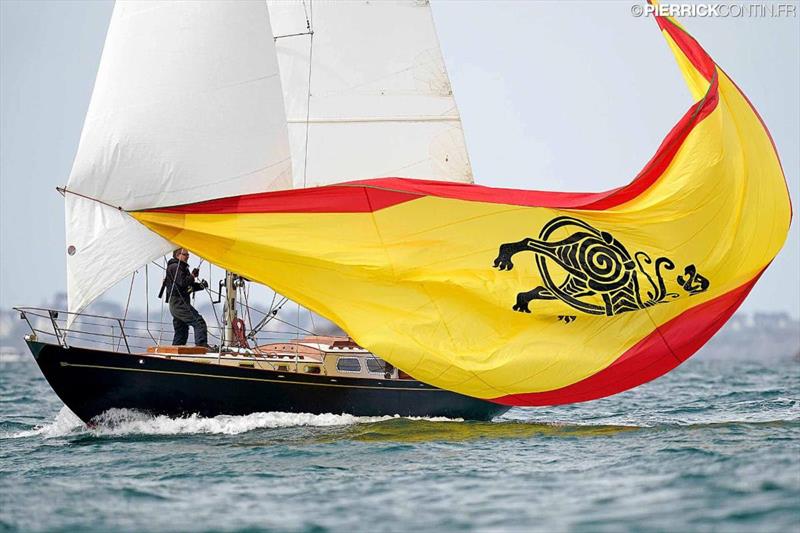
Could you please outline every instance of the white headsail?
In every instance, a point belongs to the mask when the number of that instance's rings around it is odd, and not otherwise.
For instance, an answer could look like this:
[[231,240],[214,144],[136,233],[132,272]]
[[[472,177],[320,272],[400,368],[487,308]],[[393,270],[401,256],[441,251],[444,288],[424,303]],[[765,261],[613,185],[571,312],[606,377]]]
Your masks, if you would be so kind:
[[181,1],[160,0],[145,2],[116,2],[74,165],[67,185],[66,204],[68,290],[70,311],[78,312],[108,288],[144,264],[168,252],[174,246],[138,223],[123,211],[159,207],[275,189],[292,188],[291,164],[282,92],[267,6],[264,2],[235,2],[224,0]]
[[366,1],[356,0],[346,2],[269,0],[268,4],[275,37],[288,118],[295,187],[304,187],[337,182],[378,177],[406,177],[465,182],[472,182],[472,173],[457,109],[435,31],[430,7],[425,0]]
[[248,1],[208,0],[186,1],[155,0],[148,2],[117,1],[66,195],[68,295],[70,311],[78,312],[118,281],[146,263],[168,252],[174,245],[141,226],[124,211],[175,205],[244,194],[386,176],[472,182],[472,174],[460,121],[427,1],[411,0],[378,2]]

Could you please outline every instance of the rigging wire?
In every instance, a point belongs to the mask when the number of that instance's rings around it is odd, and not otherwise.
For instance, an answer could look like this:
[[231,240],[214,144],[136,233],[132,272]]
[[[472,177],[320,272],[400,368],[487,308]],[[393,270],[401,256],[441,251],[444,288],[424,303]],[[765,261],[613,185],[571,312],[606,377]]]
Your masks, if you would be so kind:
[[[163,337],[164,331],[163,323],[164,315],[165,299],[161,299],[160,312],[159,323],[160,321],[161,327],[159,333],[159,337],[157,345],[160,345]],[[165,263],[165,266],[158,265],[154,260],[153,263],[160,267],[166,272],[166,256],[162,257]]]
[[309,309],[308,308],[309,317],[311,322],[312,328],[312,329],[315,333],[314,334],[316,335],[317,330],[314,319],[314,313]]
[[211,302],[211,306],[217,326],[217,331],[222,331],[222,324],[219,317],[217,312],[216,305],[214,302],[214,297],[212,292],[209,288],[205,288]]
[[[245,308],[245,304],[248,303],[243,286],[236,286],[236,279],[234,279],[235,290],[237,294],[237,298],[239,305],[239,315],[246,316]],[[248,306],[247,306],[249,311],[249,304]]]
[[138,271],[134,270],[131,276],[131,281],[128,295],[124,312],[123,317],[121,320],[120,325],[121,330],[120,333],[120,338],[118,341],[116,350],[118,350],[122,341],[125,335],[124,331],[124,327],[127,316],[129,309],[135,278]]
[[156,344],[158,344],[155,338],[152,334],[150,330],[149,317],[149,265],[145,263],[145,295],[146,313],[145,318],[146,326],[146,330],[152,341]]
[[296,37],[301,36],[310,35],[310,32],[306,31],[307,32],[301,32],[289,34],[280,35],[272,37],[275,42],[279,39],[292,37]]
[[251,334],[243,335],[245,346],[243,347],[247,347],[247,340],[248,338],[252,340],[255,345],[251,348],[257,353],[262,353],[258,345],[258,342],[253,332],[251,311],[251,307],[249,304],[249,297],[250,287],[244,284],[243,284],[241,288],[244,304],[244,309],[247,311],[242,313],[246,315]]
[[[270,310],[255,327],[251,328],[248,338],[255,340],[255,335],[267,324],[275,318],[277,314],[289,300],[289,299],[283,296],[276,306],[271,303]],[[257,312],[263,312],[259,310],[254,308]],[[275,298],[273,296],[273,303]]]
[[315,333],[306,329],[303,328],[298,325],[294,325],[289,322],[283,320],[276,317],[273,319],[281,323],[286,325],[294,329],[301,331],[310,335],[315,335]]
[[[215,321],[217,325],[217,331],[222,332],[222,324],[218,315],[215,302],[213,294],[209,287],[205,287],[205,290],[209,297],[209,300],[211,304],[212,311],[214,315]],[[208,266],[208,277],[210,281],[213,276],[212,264],[209,261]]]
[[249,286],[242,288],[243,293],[243,297],[247,310],[246,314],[247,320],[248,325],[250,330],[252,330],[252,318],[250,310],[249,301],[249,297],[250,287]]
[[[245,305],[248,303],[244,289],[244,286],[237,283],[238,279],[235,277],[233,281],[234,288],[237,298],[239,305],[239,311],[237,314],[237,319],[242,321],[240,322],[244,325],[244,319],[240,317],[244,317],[248,314],[245,311]],[[233,336],[236,343],[239,344],[239,339],[236,333],[235,328],[233,328]],[[248,310],[249,312],[249,305],[247,305]],[[232,323],[231,326],[235,326]]]
[[127,213],[123,207],[119,206],[115,206],[99,199],[70,190],[65,187],[56,187],[56,189],[61,195],[66,197],[67,193],[102,204],[112,208],[119,211]]
[[[221,331],[221,322],[217,314],[216,305],[214,301],[214,297],[212,291],[207,286],[205,289],[209,297],[209,300],[215,317],[215,321],[217,324],[218,331]],[[209,261],[208,266],[208,278],[209,280],[213,279],[213,266]]]
[[309,139],[310,113],[311,90],[314,33],[311,22],[313,19],[313,5],[312,0],[309,0],[309,5],[307,10],[305,0],[302,3],[306,20],[306,25],[309,36],[308,77],[306,111],[305,136],[303,175],[303,188],[306,188],[307,178],[307,168]]

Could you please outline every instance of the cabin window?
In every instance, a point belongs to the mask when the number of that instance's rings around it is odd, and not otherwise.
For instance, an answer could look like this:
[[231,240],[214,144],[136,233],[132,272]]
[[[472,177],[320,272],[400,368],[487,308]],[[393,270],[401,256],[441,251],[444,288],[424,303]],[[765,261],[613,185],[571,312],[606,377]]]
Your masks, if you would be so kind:
[[313,365],[306,365],[305,368],[305,372],[311,374],[319,374],[321,373],[321,369],[319,366]]
[[361,366],[359,360],[356,358],[342,357],[337,360],[337,370],[344,372],[361,372]]
[[375,358],[368,358],[366,362],[368,370],[371,373],[384,374],[386,366],[385,361]]

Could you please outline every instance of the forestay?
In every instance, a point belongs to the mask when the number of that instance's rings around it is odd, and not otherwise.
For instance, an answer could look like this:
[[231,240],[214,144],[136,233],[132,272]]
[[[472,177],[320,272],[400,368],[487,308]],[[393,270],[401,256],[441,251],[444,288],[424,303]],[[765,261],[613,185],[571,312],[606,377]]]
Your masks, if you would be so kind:
[[151,1],[147,2],[116,2],[99,69],[66,194],[67,266],[70,311],[77,312],[115,283],[144,264],[168,252],[174,245],[144,228],[124,211],[166,206],[259,191],[292,188],[291,165],[282,92],[267,6],[262,2],[231,2],[225,0],[194,2]]
[[459,116],[435,31],[429,2],[414,0],[383,2],[356,1],[342,2],[308,2],[268,1],[275,36],[289,127],[295,187],[305,187],[351,180],[380,177],[409,177],[472,183],[472,173]]

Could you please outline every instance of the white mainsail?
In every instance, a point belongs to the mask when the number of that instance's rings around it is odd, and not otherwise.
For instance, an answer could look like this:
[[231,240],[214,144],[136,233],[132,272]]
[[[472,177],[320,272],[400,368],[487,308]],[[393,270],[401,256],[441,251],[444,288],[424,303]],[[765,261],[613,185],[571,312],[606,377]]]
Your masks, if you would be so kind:
[[436,34],[429,4],[424,0],[351,1],[341,2],[268,0],[270,15],[274,32],[288,119],[295,187],[306,187],[343,181],[381,177],[406,177],[465,182],[472,182],[472,173],[460,120]]
[[118,1],[114,9],[94,89],[66,192],[67,266],[69,311],[78,313],[110,287],[146,263],[169,252],[175,245],[138,224],[125,211],[184,204],[215,198],[386,176],[473,182],[460,120],[426,0],[324,2],[300,1],[156,0],[147,2]]
[[198,1],[178,2],[160,0],[147,2],[118,1],[114,9],[92,97],[66,192],[67,264],[69,310],[76,313],[118,281],[146,263],[167,253],[174,245],[140,225],[123,211],[173,205],[267,190],[292,188],[291,165],[282,92],[267,6],[264,2]]

